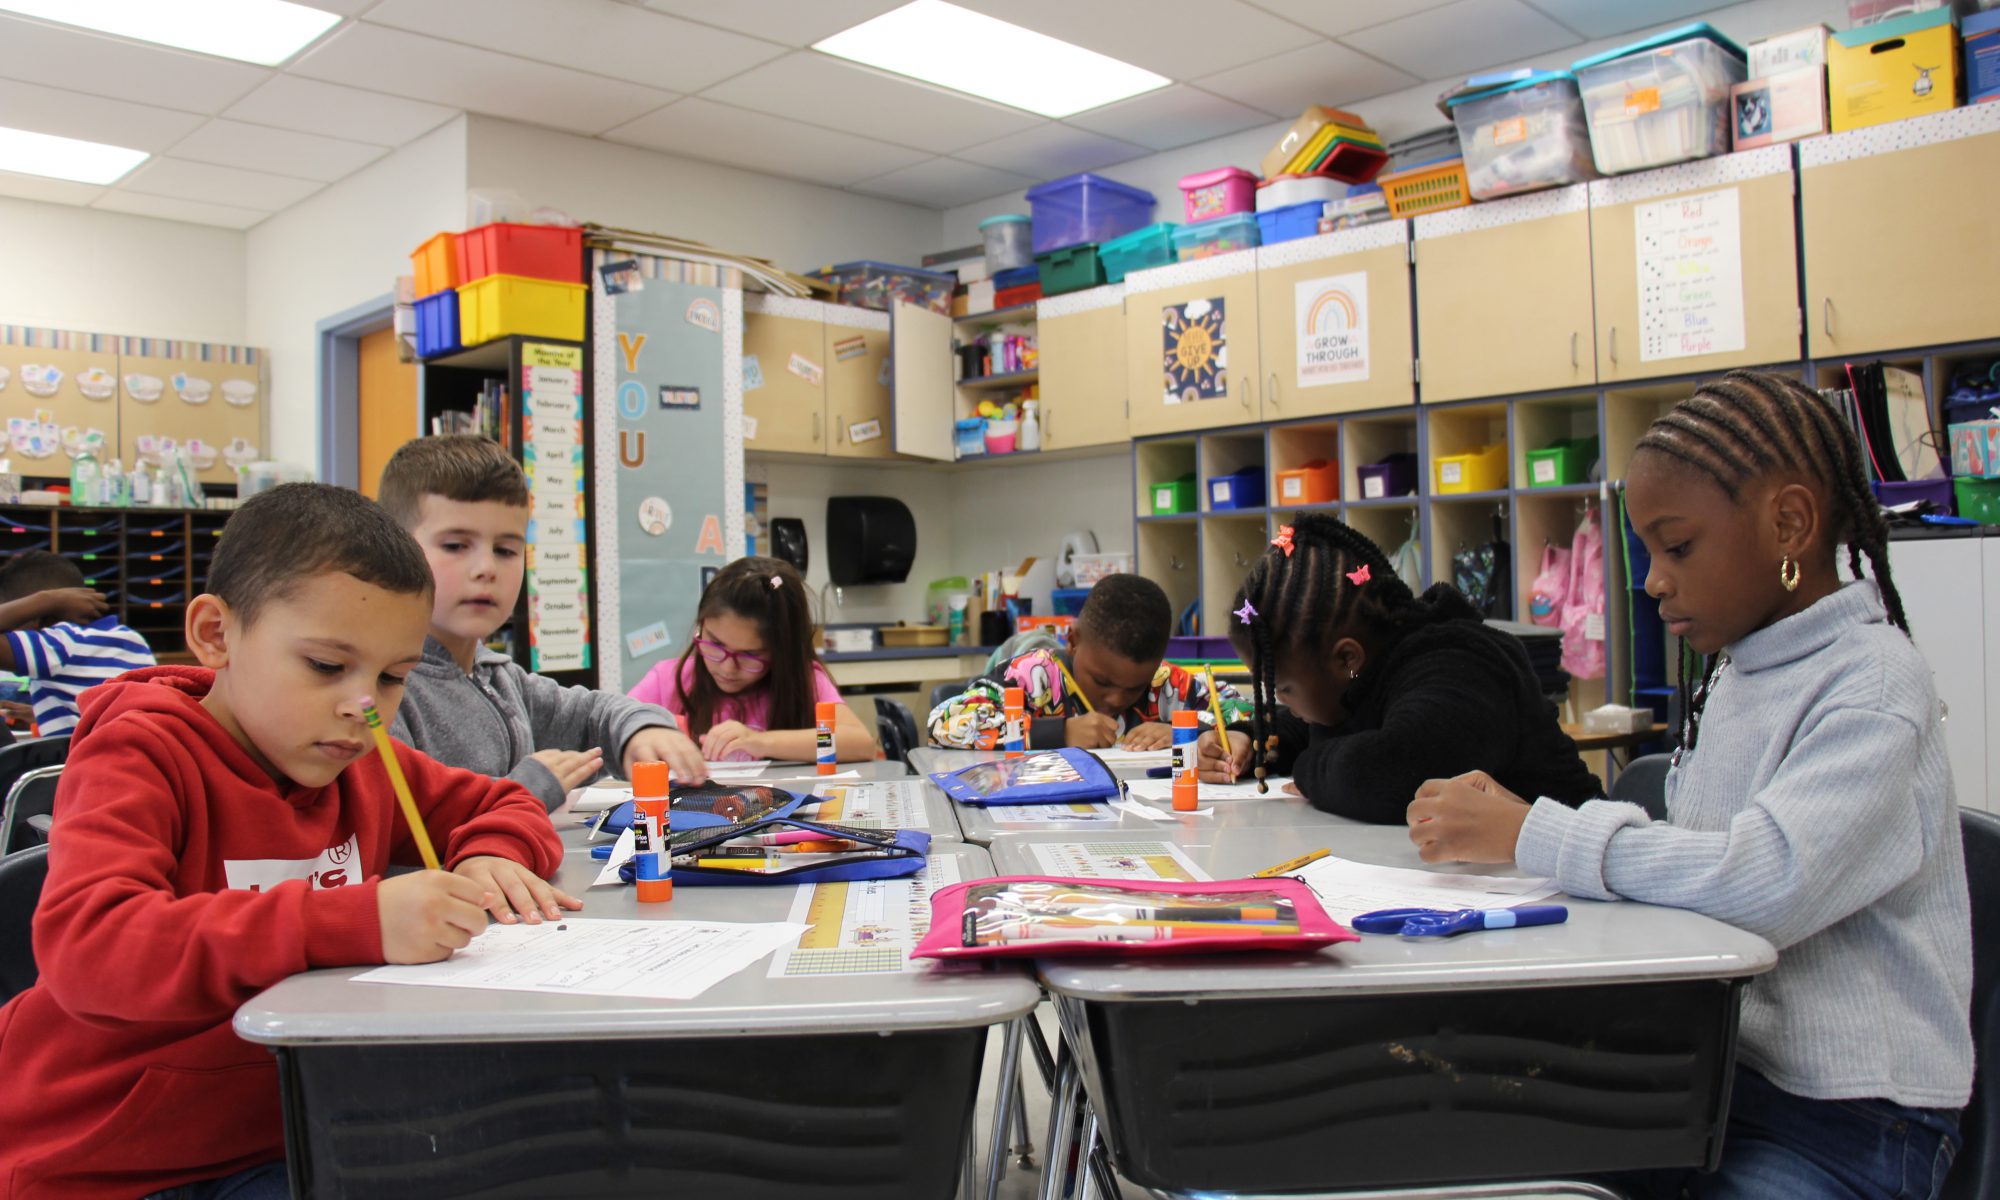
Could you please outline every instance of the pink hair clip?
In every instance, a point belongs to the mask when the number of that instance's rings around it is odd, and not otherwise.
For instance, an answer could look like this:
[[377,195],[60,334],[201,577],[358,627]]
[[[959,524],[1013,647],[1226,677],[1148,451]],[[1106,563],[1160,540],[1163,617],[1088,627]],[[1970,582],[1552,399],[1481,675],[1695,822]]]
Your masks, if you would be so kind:
[[1258,613],[1247,598],[1243,605],[1233,613],[1243,625],[1249,626]]
[[769,578],[770,587],[775,590],[782,586],[782,580],[779,574],[773,573]]
[[1370,566],[1364,563],[1355,570],[1346,573],[1346,578],[1357,587],[1364,585],[1370,581],[1372,577]]
[[1287,558],[1291,557],[1294,551],[1294,528],[1290,525],[1279,526],[1278,536],[1271,540],[1271,545],[1282,549]]

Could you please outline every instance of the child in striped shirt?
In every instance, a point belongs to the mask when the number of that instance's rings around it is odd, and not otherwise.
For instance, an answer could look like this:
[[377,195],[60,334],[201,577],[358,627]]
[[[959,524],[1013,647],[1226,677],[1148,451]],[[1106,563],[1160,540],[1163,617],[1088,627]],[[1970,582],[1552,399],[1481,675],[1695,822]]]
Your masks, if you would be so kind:
[[30,551],[12,557],[0,572],[0,669],[26,676],[37,730],[43,736],[67,735],[77,723],[79,694],[126,671],[156,665],[154,656],[144,637],[109,614],[105,596],[87,586],[81,571],[72,561],[47,551]]

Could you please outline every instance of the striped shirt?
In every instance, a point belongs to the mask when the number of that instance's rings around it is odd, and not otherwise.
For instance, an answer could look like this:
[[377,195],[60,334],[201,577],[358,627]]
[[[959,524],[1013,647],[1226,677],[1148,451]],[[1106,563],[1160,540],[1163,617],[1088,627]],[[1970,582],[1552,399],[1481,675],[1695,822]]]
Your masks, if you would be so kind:
[[153,653],[141,634],[119,623],[116,617],[106,616],[89,625],[59,623],[41,630],[18,630],[7,633],[16,671],[29,679],[29,696],[40,736],[67,735],[78,722],[78,697],[84,690],[134,669],[156,665]]

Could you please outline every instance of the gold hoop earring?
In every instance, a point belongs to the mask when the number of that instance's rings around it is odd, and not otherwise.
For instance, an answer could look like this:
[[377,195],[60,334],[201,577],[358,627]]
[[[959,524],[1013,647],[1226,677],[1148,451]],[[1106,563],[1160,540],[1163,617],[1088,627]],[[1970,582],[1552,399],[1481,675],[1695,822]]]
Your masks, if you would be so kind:
[[1800,575],[1800,564],[1787,554],[1781,561],[1780,574],[1780,580],[1783,587],[1789,592],[1795,591],[1799,585]]

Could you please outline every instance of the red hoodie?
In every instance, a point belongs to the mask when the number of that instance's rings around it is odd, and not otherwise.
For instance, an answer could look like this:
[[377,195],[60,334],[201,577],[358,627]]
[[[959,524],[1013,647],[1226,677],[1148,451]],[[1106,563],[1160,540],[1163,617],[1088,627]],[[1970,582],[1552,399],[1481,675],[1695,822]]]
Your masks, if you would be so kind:
[[[199,703],[214,678],[205,668],[165,667],[136,671],[87,691],[59,789],[48,876],[32,930],[40,981],[0,1009],[0,1177],[6,1196],[123,1200],[283,1157],[280,1098],[273,1055],[236,1037],[230,1023],[236,1008],[266,988],[301,970],[382,963],[376,889],[387,864],[419,862],[381,763],[366,757],[317,790],[277,784]],[[517,784],[447,767],[399,745],[400,761],[447,867],[473,855],[502,855],[549,876],[560,862],[561,846],[542,804]]]

